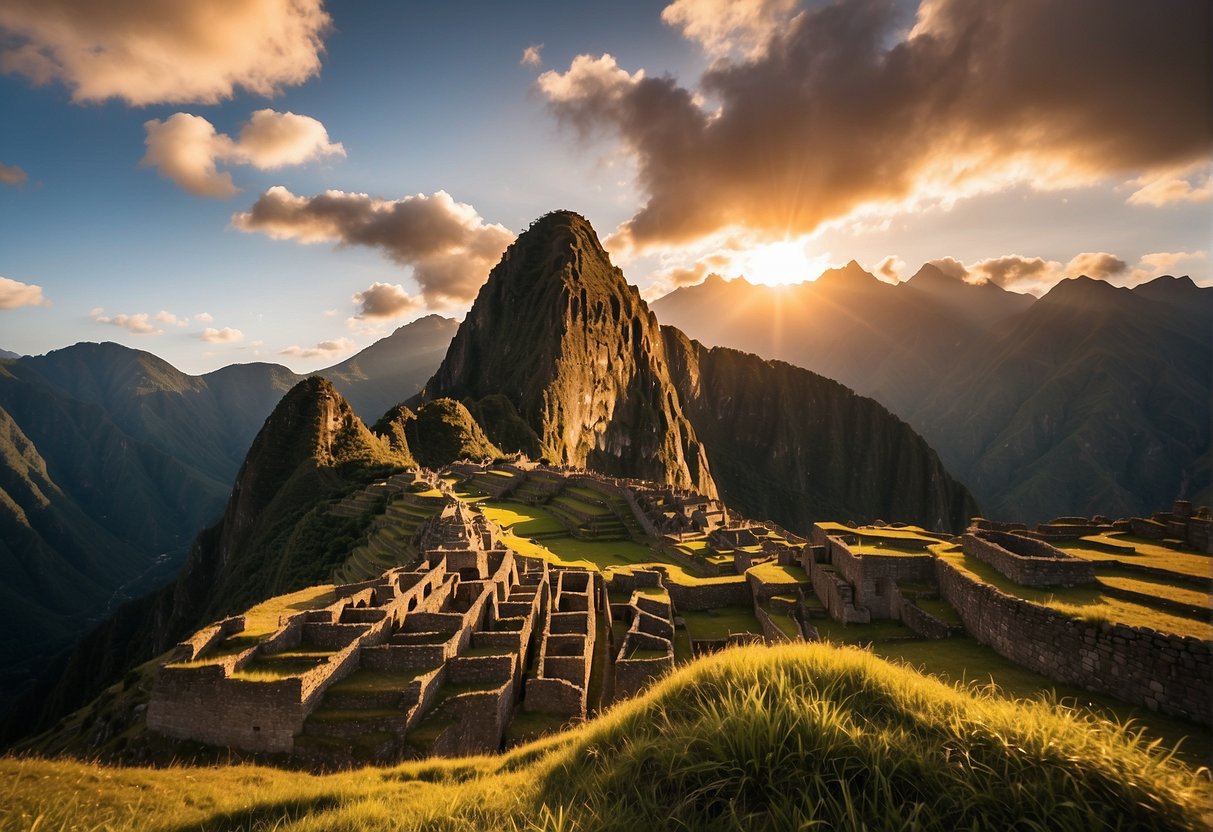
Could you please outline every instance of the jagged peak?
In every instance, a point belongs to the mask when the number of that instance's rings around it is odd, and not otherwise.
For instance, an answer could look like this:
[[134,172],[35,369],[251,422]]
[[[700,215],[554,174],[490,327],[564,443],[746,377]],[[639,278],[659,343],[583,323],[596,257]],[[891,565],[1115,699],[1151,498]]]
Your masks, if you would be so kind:
[[822,285],[860,287],[882,283],[873,274],[865,270],[856,260],[852,259],[844,266],[840,268],[832,268],[825,271],[818,277],[817,282]]

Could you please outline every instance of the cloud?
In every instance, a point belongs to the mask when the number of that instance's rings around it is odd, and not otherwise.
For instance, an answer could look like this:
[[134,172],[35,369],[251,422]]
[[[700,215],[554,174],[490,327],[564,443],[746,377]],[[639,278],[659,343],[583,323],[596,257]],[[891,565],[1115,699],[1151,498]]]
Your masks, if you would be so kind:
[[26,306],[50,306],[50,302],[43,297],[43,288],[38,285],[28,284],[4,277],[0,277],[0,310],[14,309]]
[[0,163],[0,184],[12,186],[18,186],[24,184],[28,179],[27,173],[19,166]]
[[105,315],[103,308],[95,308],[88,313],[95,322],[111,325],[122,328],[135,335],[163,335],[163,330],[157,329],[151,322],[151,315],[145,312],[132,314],[120,313],[110,316]]
[[1178,203],[1196,203],[1207,202],[1213,199],[1213,177],[1207,164],[1201,163],[1185,169],[1163,171],[1145,175],[1130,182],[1137,188],[1127,199],[1127,203],[1133,205],[1157,207]]
[[189,322],[188,317],[183,318],[179,318],[175,314],[165,310],[161,310],[153,316],[153,320],[159,323],[181,327],[187,326]]
[[700,44],[709,55],[721,56],[737,51],[751,55],[759,53],[769,40],[775,28],[785,23],[796,5],[796,0],[676,0],[662,11],[661,17],[664,22],[681,30],[684,37]]
[[875,272],[877,277],[894,284],[900,282],[900,276],[904,271],[906,264],[902,259],[894,255],[888,255],[881,260],[877,265]]
[[214,318],[210,313],[206,312],[201,312],[194,315],[194,319],[199,322],[208,323],[213,322]]
[[1178,264],[1183,263],[1208,262],[1208,251],[1199,250],[1191,252],[1182,251],[1176,252],[1159,252],[1147,254],[1140,258],[1138,268],[1134,270],[1134,276],[1146,279],[1174,272]]
[[[1207,157],[1213,138],[1207,4],[1196,0],[1167,0],[1164,12],[1138,0],[1019,0],[1010,4],[972,0],[924,0],[913,19],[893,0],[843,0],[813,8],[770,30],[763,48],[749,57],[716,60],[693,88],[619,67],[612,56],[576,56],[565,73],[545,72],[536,82],[555,117],[587,138],[614,136],[635,160],[638,185],[646,201],[614,236],[638,249],[692,241],[721,229],[740,228],[781,238],[862,214],[954,200],[1024,182],[1038,188],[1074,187],[1189,164]],[[689,32],[698,10],[711,6],[677,3],[666,10]],[[696,38],[715,43],[710,27]]]
[[928,264],[936,267],[944,274],[957,280],[964,280],[968,274],[968,270],[962,262],[951,256],[928,261]]
[[353,351],[356,346],[354,342],[346,337],[333,340],[320,341],[315,347],[307,348],[294,345],[281,350],[279,354],[301,358],[333,357]]
[[221,329],[206,327],[199,336],[200,340],[210,343],[229,343],[238,341],[243,339],[244,335],[240,330],[229,327],[225,327]]
[[312,117],[263,109],[254,112],[240,131],[238,141],[218,132],[206,118],[185,113],[176,113],[162,121],[153,118],[145,123],[147,151],[140,164],[155,167],[161,175],[196,195],[220,198],[233,196],[241,190],[234,185],[229,172],[216,170],[218,162],[249,165],[264,170],[299,164],[327,155],[345,155],[343,145],[329,141],[328,134],[322,123]]
[[399,317],[418,310],[422,307],[422,302],[407,293],[401,285],[376,282],[367,289],[353,294],[352,301],[360,305],[360,310],[355,317],[359,319],[387,319]]
[[529,45],[523,50],[520,62],[521,65],[535,67],[541,65],[542,59],[541,53],[543,48],[543,43]]
[[1065,268],[1066,274],[1071,276],[1082,275],[1095,278],[1106,279],[1123,274],[1128,270],[1128,264],[1120,258],[1105,252],[1084,252],[1071,259]]
[[331,190],[313,197],[298,197],[282,186],[274,186],[259,197],[248,212],[233,214],[232,225],[243,232],[261,232],[274,239],[288,239],[303,243],[331,242],[377,248],[396,263],[411,267],[426,304],[439,308],[469,302],[515,235],[499,224],[487,224],[471,205],[457,202],[443,190],[430,195],[419,194],[396,200],[377,199],[367,195]]
[[125,0],[119,3],[99,3],[94,0],[6,0],[0,7],[0,71],[25,75],[36,85],[61,80],[71,91],[73,102],[82,103],[118,98],[131,105],[192,102],[210,104],[232,97],[237,87],[256,95],[272,96],[288,85],[298,85],[319,73],[323,38],[331,22],[321,0],[191,0],[187,3],[158,0]]

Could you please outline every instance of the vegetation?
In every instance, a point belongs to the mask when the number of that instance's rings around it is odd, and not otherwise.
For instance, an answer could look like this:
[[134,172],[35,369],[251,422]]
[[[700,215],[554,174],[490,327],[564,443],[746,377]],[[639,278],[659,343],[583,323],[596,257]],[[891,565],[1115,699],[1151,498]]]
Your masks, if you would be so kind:
[[1137,596],[1141,600],[1130,600],[1107,593],[1099,584],[1067,588],[1059,587],[1030,588],[1015,583],[982,561],[968,557],[953,548],[939,550],[941,557],[978,579],[992,585],[1009,594],[1050,607],[1068,615],[1094,623],[1114,622],[1209,640],[1213,639],[1213,626],[1205,612],[1199,615],[1184,615],[1145,596]]
[[1066,830],[1105,828],[1193,829],[1207,822],[1209,784],[1126,728],[1037,703],[1011,701],[987,692],[953,688],[858,651],[804,645],[729,650],[694,664],[593,722],[496,757],[417,762],[392,768],[317,776],[251,766],[150,770],[31,759],[0,759],[0,829],[217,830],[514,830],[755,829],[821,828],[855,830],[1008,828]]

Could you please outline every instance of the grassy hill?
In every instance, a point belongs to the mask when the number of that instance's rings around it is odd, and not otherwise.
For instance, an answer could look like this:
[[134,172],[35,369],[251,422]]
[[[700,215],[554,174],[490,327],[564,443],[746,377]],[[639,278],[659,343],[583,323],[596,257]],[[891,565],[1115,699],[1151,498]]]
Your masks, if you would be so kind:
[[699,661],[591,723],[499,756],[425,762],[319,776],[245,765],[208,768],[107,768],[86,763],[7,758],[0,760],[0,829],[89,830],[544,829],[888,829],[1195,829],[1209,827],[1209,782],[1123,727],[1073,714],[1046,702],[1009,701],[985,691],[945,685],[857,650],[801,645],[733,649]]

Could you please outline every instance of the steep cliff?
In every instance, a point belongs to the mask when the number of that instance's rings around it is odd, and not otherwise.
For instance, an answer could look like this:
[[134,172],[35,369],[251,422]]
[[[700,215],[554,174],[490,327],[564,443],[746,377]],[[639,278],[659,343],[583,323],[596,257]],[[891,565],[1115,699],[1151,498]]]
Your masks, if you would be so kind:
[[691,487],[712,495],[716,489],[695,430],[683,414],[669,376],[659,326],[636,290],[611,263],[590,224],[577,214],[560,210],[540,218],[512,244],[488,278],[438,370],[422,392],[422,400],[446,397],[467,401],[473,411],[487,409],[476,404],[487,397],[501,395],[536,436],[535,448],[499,397],[491,403],[497,417],[484,425],[491,439],[505,451],[536,450],[551,461]]
[[802,533],[815,521],[829,519],[906,521],[937,529],[960,529],[976,511],[976,505],[966,489],[947,474],[934,451],[906,424],[872,399],[858,396],[841,384],[797,367],[724,348],[707,349],[672,327],[663,327],[667,355],[685,412],[703,441],[724,502],[750,516],[769,518]]

